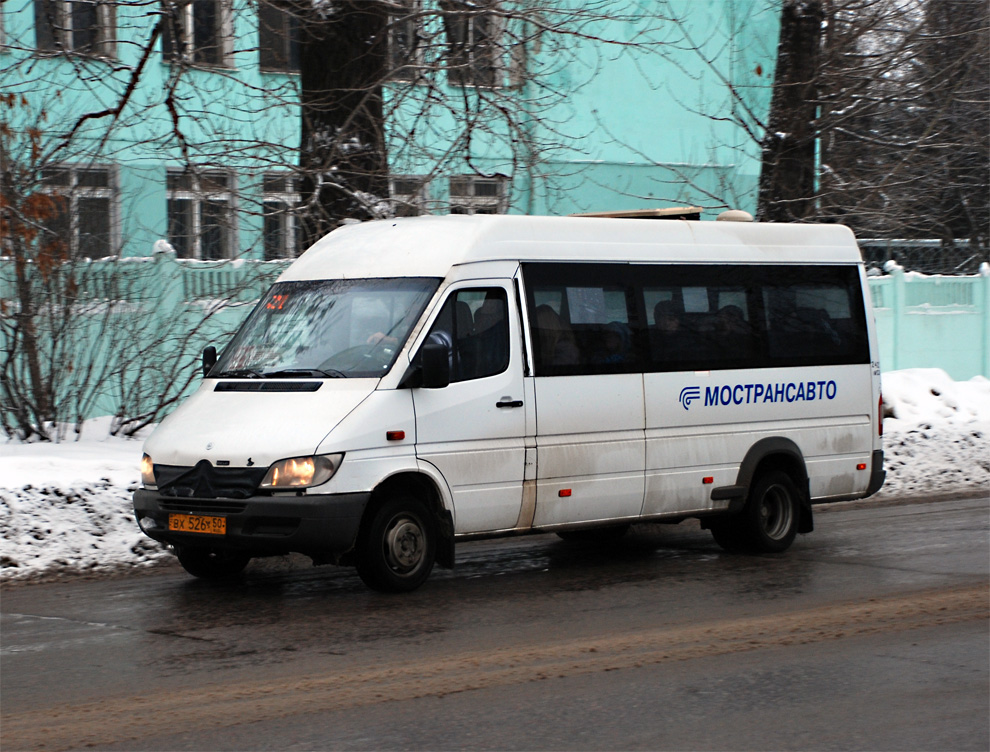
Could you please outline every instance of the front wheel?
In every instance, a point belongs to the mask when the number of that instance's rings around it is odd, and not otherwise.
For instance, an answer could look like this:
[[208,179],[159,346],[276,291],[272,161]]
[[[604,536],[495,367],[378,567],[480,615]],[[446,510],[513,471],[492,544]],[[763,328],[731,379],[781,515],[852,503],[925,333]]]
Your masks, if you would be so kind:
[[179,562],[188,573],[199,578],[212,580],[231,578],[241,573],[249,562],[251,557],[244,553],[193,547],[182,547],[176,546],[174,550]]
[[425,505],[414,497],[400,496],[387,500],[374,514],[361,541],[356,562],[359,575],[367,586],[383,592],[408,592],[416,589],[425,582],[433,568],[436,549],[436,526]]

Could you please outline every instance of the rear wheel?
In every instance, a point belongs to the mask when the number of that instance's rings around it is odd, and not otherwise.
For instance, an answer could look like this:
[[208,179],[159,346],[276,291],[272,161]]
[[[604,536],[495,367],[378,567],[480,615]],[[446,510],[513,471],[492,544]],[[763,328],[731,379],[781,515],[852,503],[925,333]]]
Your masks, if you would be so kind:
[[731,552],[740,552],[745,548],[745,544],[740,533],[739,516],[734,516],[722,519],[713,520],[708,523],[709,529],[713,537],[718,545],[725,550]]
[[434,521],[425,505],[415,497],[399,496],[387,500],[374,514],[361,540],[356,563],[360,577],[370,588],[384,592],[409,592],[419,587],[428,578],[435,561],[437,532]]
[[796,536],[799,517],[799,492],[791,477],[786,473],[778,470],[765,473],[758,478],[751,490],[749,500],[743,512],[746,522],[747,537],[752,548],[758,552],[776,553],[786,550],[791,544]]
[[751,487],[746,505],[738,515],[712,521],[709,526],[715,540],[725,550],[758,553],[776,553],[784,551],[792,544],[797,532],[800,511],[799,507],[800,493],[792,478],[785,471],[773,470],[760,475]]
[[180,563],[189,574],[202,579],[222,579],[235,577],[242,572],[249,562],[251,557],[246,553],[204,548],[175,546],[175,553]]

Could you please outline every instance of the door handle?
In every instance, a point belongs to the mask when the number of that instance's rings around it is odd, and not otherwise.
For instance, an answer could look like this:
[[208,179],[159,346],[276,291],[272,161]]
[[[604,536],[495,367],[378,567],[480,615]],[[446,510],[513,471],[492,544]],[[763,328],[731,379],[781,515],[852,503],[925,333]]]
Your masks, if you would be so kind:
[[522,407],[524,403],[522,400],[513,400],[505,398],[496,403],[496,408],[509,408]]

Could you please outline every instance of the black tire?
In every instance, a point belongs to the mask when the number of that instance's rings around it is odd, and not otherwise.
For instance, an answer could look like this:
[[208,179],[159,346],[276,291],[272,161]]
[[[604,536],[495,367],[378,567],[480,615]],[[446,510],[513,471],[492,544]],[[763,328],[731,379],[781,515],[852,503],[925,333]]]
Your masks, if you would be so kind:
[[182,547],[176,546],[174,550],[179,562],[188,573],[198,578],[212,580],[227,579],[235,577],[243,571],[251,559],[250,555],[240,552],[194,547]]
[[779,553],[790,547],[797,533],[800,515],[800,492],[789,474],[779,470],[775,470],[760,475],[750,490],[749,499],[743,513],[746,524],[744,528],[751,548],[758,553]]
[[715,520],[709,521],[709,529],[717,544],[723,549],[729,552],[736,553],[744,551],[746,546],[740,534],[740,524],[738,515]]
[[568,542],[595,543],[604,543],[613,542],[618,540],[625,536],[631,526],[626,524],[606,527],[559,531],[555,534],[561,539]]
[[750,488],[749,495],[745,506],[739,514],[712,521],[708,526],[717,543],[724,549],[731,552],[760,553],[780,553],[790,547],[796,535],[800,517],[800,493],[792,478],[785,471],[773,470],[761,474]]
[[426,506],[417,498],[406,496],[399,496],[388,499],[374,514],[360,541],[356,563],[359,576],[370,588],[383,592],[410,592],[423,584],[432,570],[435,561],[437,536],[436,525]]

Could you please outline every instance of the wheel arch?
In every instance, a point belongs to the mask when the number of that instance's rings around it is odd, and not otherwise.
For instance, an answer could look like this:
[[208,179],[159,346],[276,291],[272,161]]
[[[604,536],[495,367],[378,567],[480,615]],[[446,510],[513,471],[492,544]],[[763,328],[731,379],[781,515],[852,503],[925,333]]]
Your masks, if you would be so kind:
[[755,478],[762,473],[774,470],[781,470],[791,477],[801,494],[798,533],[807,533],[813,531],[813,519],[811,506],[809,481],[806,464],[802,453],[795,442],[785,437],[766,437],[756,442],[748,451],[744,458],[737,475],[736,485],[747,488],[747,494]]
[[450,569],[454,564],[454,532],[453,517],[447,506],[441,489],[433,478],[422,472],[408,470],[396,473],[381,481],[374,489],[362,517],[358,538],[360,541],[376,512],[386,500],[398,495],[411,495],[422,501],[433,515],[438,535],[436,554],[437,564]]

